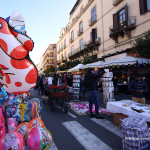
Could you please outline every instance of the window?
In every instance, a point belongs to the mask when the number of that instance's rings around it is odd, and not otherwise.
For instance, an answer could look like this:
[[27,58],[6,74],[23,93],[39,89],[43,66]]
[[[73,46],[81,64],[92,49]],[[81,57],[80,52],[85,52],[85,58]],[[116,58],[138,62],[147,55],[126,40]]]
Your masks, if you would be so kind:
[[80,50],[83,50],[83,39],[81,39],[80,42]]
[[61,60],[63,60],[63,54],[61,54]]
[[119,22],[120,24],[125,21],[125,14],[126,16],[125,12],[125,8],[122,9],[122,10],[118,12],[119,18]]
[[140,15],[141,15],[149,11],[150,11],[150,0],[139,0],[140,10]]
[[97,29],[95,28],[96,29],[92,29],[91,36],[91,38],[92,42],[95,42],[95,40],[97,37]]
[[71,54],[74,54],[74,46],[72,46],[71,49]]
[[61,43],[61,50],[63,50],[63,43]]
[[64,53],[64,57],[66,60],[66,50]]
[[64,48],[66,48],[66,38],[64,41]]
[[91,22],[97,21],[96,20],[96,5],[91,11]]
[[74,32],[72,30],[71,35],[71,39],[73,42],[74,38]]
[[80,33],[83,32],[83,25],[82,20],[79,24],[79,29]]
[[119,28],[124,25],[127,25],[128,21],[128,8],[127,4],[124,8],[117,12],[118,13],[113,14],[113,29],[115,30]]
[[147,0],[147,9],[150,10],[150,0]]

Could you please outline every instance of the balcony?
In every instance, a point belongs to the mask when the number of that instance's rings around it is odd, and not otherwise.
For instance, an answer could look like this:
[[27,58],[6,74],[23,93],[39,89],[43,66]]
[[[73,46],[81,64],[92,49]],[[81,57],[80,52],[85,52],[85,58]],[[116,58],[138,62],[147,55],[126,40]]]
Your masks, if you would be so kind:
[[117,6],[119,3],[123,1],[124,0],[113,0],[113,6]]
[[97,22],[97,15],[93,17],[89,20],[89,26],[91,26]]
[[118,25],[118,26],[114,28],[112,25],[109,29],[109,33],[110,39],[111,37],[114,41],[115,40],[116,43],[118,43],[118,36],[120,36],[124,37],[124,34],[126,34],[128,38],[131,38],[131,30],[134,30],[136,27],[136,18],[135,16],[131,16],[127,19],[129,20],[124,21],[119,24]]
[[74,38],[70,38],[70,42],[71,44],[74,40]]
[[83,35],[83,28],[82,28],[77,31],[77,35],[80,36],[82,33]]

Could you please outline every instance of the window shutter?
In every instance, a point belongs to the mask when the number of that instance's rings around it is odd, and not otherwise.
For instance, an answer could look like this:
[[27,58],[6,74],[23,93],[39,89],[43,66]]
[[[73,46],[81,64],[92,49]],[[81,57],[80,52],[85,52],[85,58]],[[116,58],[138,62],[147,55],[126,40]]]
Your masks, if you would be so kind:
[[96,34],[96,29],[92,29],[92,42],[95,42]]
[[128,6],[126,4],[125,9],[125,21],[128,21]]
[[146,12],[145,7],[146,2],[145,4],[146,1],[144,0],[139,0],[139,5],[140,11],[140,15],[144,14]]
[[119,25],[118,20],[118,13],[114,13],[116,14],[113,14],[113,28],[116,29],[118,28],[118,23]]

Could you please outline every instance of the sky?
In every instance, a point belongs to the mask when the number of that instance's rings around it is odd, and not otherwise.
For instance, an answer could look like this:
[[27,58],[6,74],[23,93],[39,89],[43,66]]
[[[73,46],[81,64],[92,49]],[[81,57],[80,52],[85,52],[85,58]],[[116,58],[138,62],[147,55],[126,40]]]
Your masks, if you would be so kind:
[[77,0],[21,0],[23,1],[17,0],[1,0],[0,17],[5,18],[6,18],[12,14],[12,12],[17,11],[24,17],[25,23],[25,29],[26,27],[27,34],[34,42],[34,46],[33,50],[29,53],[30,57],[35,64],[39,64],[40,58],[50,44],[54,44],[58,42],[60,34],[61,28],[63,28],[68,24],[70,15],[69,14],[70,12]]

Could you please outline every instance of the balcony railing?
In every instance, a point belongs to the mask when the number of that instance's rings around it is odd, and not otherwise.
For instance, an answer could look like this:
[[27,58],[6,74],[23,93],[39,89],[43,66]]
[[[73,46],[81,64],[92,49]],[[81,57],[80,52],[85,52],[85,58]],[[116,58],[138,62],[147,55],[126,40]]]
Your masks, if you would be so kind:
[[82,33],[83,35],[83,28],[82,28],[77,31],[77,35],[80,36]]
[[89,20],[89,26],[91,26],[97,22],[97,15],[93,17]]
[[74,40],[74,38],[70,38],[70,42],[71,44]]
[[130,39],[131,37],[131,30],[135,29],[136,27],[136,17],[135,16],[131,16],[127,19],[129,20],[124,21],[117,25],[119,26],[115,27],[112,27],[114,26],[109,27],[110,38],[113,38],[116,42],[117,44],[117,40],[119,35],[124,36],[124,32]]
[[87,45],[85,44],[83,44],[83,45],[79,47],[72,52],[68,54],[68,57],[70,57],[79,53],[85,49]]
[[113,6],[115,6],[119,4],[119,3],[123,1],[124,0],[113,0]]

